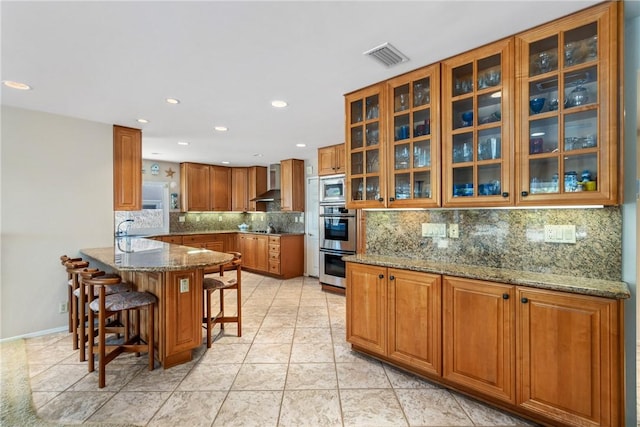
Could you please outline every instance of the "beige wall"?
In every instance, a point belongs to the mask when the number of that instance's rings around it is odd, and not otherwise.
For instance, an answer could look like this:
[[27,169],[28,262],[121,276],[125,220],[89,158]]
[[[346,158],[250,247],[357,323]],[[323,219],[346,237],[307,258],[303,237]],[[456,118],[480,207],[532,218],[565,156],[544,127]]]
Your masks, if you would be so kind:
[[3,106],[1,120],[1,154],[0,281],[0,339],[67,326],[67,314],[58,314],[58,303],[67,301],[66,277],[58,260],[61,254],[77,255],[80,248],[112,245],[113,214],[112,175],[112,125]]

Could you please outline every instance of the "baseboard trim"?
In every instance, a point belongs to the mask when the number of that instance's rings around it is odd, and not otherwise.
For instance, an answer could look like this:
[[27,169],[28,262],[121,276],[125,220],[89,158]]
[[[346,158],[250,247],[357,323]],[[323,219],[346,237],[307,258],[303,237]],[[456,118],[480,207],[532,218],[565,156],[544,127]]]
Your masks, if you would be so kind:
[[0,339],[0,343],[7,342],[19,339],[32,338],[59,332],[68,331],[68,326],[62,326],[60,327],[54,328],[46,330],[38,331],[30,333],[12,337]]

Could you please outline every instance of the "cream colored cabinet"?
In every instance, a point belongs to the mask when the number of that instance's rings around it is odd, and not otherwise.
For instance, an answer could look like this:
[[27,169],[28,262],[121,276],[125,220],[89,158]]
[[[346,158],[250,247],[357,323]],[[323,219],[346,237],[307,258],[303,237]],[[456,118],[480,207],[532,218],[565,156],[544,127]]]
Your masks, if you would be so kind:
[[345,165],[345,144],[338,144],[335,145],[324,147],[318,149],[318,175],[322,176],[345,173],[346,168]]
[[280,166],[281,180],[281,211],[303,212],[305,209],[305,186],[304,161],[296,159],[281,160]]
[[118,211],[131,210],[140,210],[142,207],[142,149],[141,130],[114,125],[113,130],[113,148],[114,158],[113,162],[114,210]]
[[521,205],[616,204],[620,202],[619,191],[618,72],[618,9],[622,6],[621,2],[606,2],[597,6],[516,36],[516,50],[519,97],[516,107],[516,118],[521,126],[518,135],[517,155],[519,169],[517,203]]

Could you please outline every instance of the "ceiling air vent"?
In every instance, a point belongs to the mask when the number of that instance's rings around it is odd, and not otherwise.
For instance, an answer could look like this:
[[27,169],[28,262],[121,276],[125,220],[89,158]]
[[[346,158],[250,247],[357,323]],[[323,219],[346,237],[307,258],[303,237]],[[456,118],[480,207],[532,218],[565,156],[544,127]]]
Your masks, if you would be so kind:
[[362,53],[376,59],[381,62],[386,66],[389,67],[405,62],[409,61],[409,58],[389,43],[388,42]]

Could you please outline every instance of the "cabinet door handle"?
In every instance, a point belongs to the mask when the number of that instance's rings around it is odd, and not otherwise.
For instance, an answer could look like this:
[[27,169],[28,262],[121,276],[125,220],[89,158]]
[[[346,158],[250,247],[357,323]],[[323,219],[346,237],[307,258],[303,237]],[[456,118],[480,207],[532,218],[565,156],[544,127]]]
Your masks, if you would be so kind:
[[380,274],[378,275],[379,279],[383,279],[384,277],[384,275],[382,274]]
[[389,280],[394,280],[395,278],[395,276],[391,275],[390,277],[389,275]]
[[502,296],[502,297],[504,300],[508,300],[510,296],[509,295],[508,293],[504,293]]
[[505,198],[509,197],[509,193],[507,192],[503,192],[502,195],[503,198]]
[[521,300],[522,303],[528,303],[528,299],[526,297],[522,297]]
[[385,200],[381,197],[379,198],[378,199],[379,202],[383,202]]
[[395,198],[394,197],[390,197],[389,200],[391,202],[395,201]]
[[522,191],[521,194],[522,197],[524,197],[528,196],[528,192],[526,191]]

